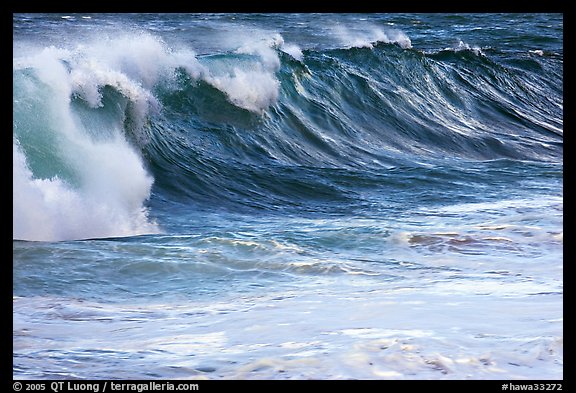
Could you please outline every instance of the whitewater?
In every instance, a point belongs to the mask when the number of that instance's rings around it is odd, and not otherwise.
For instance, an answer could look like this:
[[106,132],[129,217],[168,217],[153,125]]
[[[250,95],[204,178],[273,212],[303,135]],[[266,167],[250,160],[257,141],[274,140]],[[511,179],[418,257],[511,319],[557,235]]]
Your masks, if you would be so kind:
[[559,14],[263,14],[13,14],[13,379],[563,379],[563,16]]

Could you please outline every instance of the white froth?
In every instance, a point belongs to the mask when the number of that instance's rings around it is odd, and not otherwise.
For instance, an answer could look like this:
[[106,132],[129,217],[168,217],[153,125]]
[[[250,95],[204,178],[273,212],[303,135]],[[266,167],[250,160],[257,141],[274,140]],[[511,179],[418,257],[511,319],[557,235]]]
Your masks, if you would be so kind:
[[363,24],[354,28],[341,24],[336,24],[331,29],[335,37],[339,40],[341,45],[348,48],[353,47],[362,48],[366,47],[371,48],[378,42],[398,44],[397,45],[404,49],[408,49],[412,47],[411,40],[406,34],[399,30],[395,29],[386,29],[370,24]]
[[[159,109],[159,104],[152,91],[159,81],[174,78],[176,68],[184,69],[193,79],[205,81],[225,93],[231,103],[239,107],[261,114],[278,99],[280,83],[275,74],[281,68],[277,50],[284,50],[296,58],[302,58],[301,50],[295,45],[286,45],[280,34],[261,35],[261,39],[251,40],[248,34],[234,52],[254,56],[255,61],[250,66],[238,65],[224,73],[201,62],[192,50],[184,48],[170,48],[162,40],[147,33],[127,33],[112,37],[106,37],[71,48],[47,47],[33,53],[28,47],[26,56],[13,58],[14,70],[27,68],[33,70],[39,81],[49,87],[52,100],[45,103],[50,127],[58,136],[59,154],[80,180],[80,185],[71,185],[63,178],[37,179],[29,168],[23,151],[14,142],[14,238],[29,240],[61,240],[94,237],[120,236],[156,232],[159,228],[147,219],[144,203],[149,198],[153,180],[146,170],[138,151],[127,141],[126,132],[130,132],[137,144],[145,143],[146,137],[142,129],[147,117]],[[105,85],[113,87],[131,103],[125,116],[130,116],[132,130],[123,130],[122,119],[104,130],[94,129],[78,120],[71,106],[72,97],[79,97],[91,108],[103,107],[102,89]],[[106,138],[92,138],[101,134]]]
[[71,107],[72,95],[80,95],[92,108],[102,106],[100,88],[106,85],[114,86],[132,102],[137,133],[154,102],[153,96],[138,83],[119,70],[112,69],[98,57],[90,57],[81,46],[74,51],[49,47],[34,55],[14,63],[16,68],[24,67],[33,69],[40,82],[49,89],[51,100],[43,104],[48,127],[57,143],[58,152],[54,152],[64,160],[64,164],[73,171],[79,182],[73,185],[63,178],[56,176],[48,179],[35,177],[28,166],[25,155],[15,138],[13,145],[13,239],[55,241],[99,237],[122,236],[158,232],[158,227],[148,220],[144,203],[149,197],[153,180],[146,170],[139,154],[128,142],[122,128],[122,119],[115,125],[109,125],[107,129],[100,129],[95,125],[90,129],[78,119]]

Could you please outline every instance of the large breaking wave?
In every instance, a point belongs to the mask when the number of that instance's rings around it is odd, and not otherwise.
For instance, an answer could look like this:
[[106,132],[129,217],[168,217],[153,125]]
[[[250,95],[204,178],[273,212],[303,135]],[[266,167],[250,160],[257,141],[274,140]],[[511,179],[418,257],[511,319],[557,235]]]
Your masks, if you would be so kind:
[[[463,44],[431,51],[418,50],[402,31],[374,29],[363,35],[336,32],[342,43],[338,47],[301,49],[278,34],[249,37],[232,50],[200,55],[192,48],[171,46],[154,34],[133,32],[67,47],[31,47],[14,55],[13,72],[13,239],[48,241],[143,234],[161,232],[161,227],[151,218],[149,200],[193,202],[203,206],[267,210],[320,208],[361,198],[357,190],[383,183],[383,176],[397,188],[403,176],[445,183],[450,160],[556,162],[562,160],[563,120],[562,54],[538,50],[512,53]],[[437,165],[445,169],[442,176],[433,171]]]

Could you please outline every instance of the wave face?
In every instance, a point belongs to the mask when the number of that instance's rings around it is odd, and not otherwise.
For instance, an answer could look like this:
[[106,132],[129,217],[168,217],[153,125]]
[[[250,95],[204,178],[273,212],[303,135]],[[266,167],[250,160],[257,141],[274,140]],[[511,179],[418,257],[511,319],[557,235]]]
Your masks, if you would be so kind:
[[504,160],[552,162],[563,160],[563,117],[562,52],[534,33],[535,46],[514,51],[494,46],[472,46],[462,41],[434,47],[436,36],[419,48],[402,30],[366,24],[362,30],[340,24],[330,29],[332,41],[307,46],[288,42],[280,33],[263,30],[244,31],[224,38],[216,35],[210,46],[198,44],[216,52],[201,55],[189,44],[171,41],[151,32],[124,30],[97,36],[87,34],[64,46],[37,46],[24,40],[16,45],[13,70],[14,94],[14,239],[51,240],[157,233],[161,228],[149,218],[147,203],[153,193],[161,200],[224,206],[230,209],[311,210],[357,200],[356,184],[391,178],[395,184],[406,171],[431,171],[422,161],[449,168],[451,159],[470,161]]

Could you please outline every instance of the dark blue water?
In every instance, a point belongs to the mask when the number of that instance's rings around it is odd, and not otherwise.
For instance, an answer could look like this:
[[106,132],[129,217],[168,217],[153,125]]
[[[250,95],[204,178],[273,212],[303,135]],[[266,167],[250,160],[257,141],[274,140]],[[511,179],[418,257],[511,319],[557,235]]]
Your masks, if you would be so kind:
[[558,379],[563,377],[563,19],[558,14],[17,14],[13,18],[13,180],[14,378],[42,378],[379,379]]

